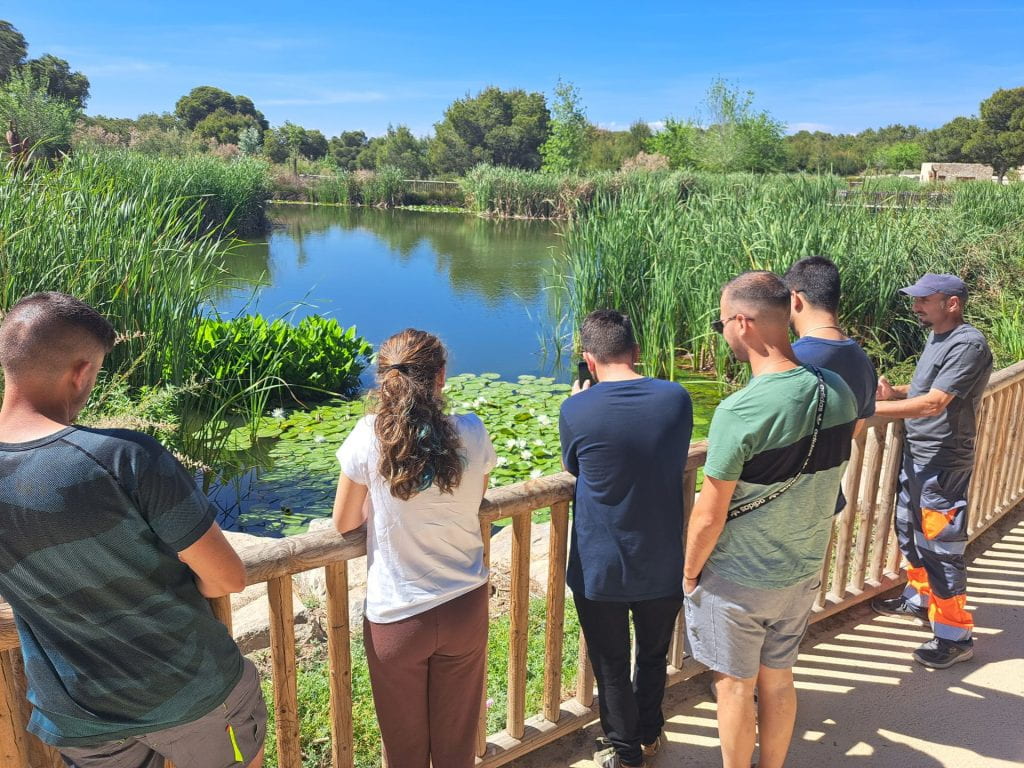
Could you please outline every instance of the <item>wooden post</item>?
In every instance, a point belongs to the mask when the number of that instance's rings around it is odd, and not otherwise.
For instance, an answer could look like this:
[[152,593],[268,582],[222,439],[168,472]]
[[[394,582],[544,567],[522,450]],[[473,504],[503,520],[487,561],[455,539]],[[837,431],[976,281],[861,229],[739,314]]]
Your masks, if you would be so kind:
[[275,578],[267,582],[270,611],[270,632],[278,758],[279,768],[302,768],[297,707],[297,691],[292,577],[287,575]]
[[557,722],[560,716],[561,694],[561,679],[563,655],[565,594],[566,590],[565,579],[568,535],[568,501],[552,505],[549,540],[547,594],[546,609],[544,685],[544,717],[551,722]]
[[[676,669],[682,669],[685,657],[685,639],[686,631],[684,610],[680,609],[677,615],[669,650],[668,663]],[[683,478],[683,530],[682,543],[685,554],[686,535],[689,515],[695,505],[697,473],[697,468],[685,470]]]
[[332,740],[332,768],[351,768],[354,764],[352,706],[351,660],[347,561],[325,566],[325,579],[327,596],[328,646],[330,681],[330,709]]
[[579,636],[579,648],[575,699],[581,705],[588,708],[592,706],[594,697],[594,676],[592,667],[590,663],[585,636],[581,629]]
[[513,520],[513,537],[511,559],[511,584],[508,686],[508,704],[506,730],[513,739],[521,739],[524,735],[527,662],[529,591],[529,573],[531,518],[529,514],[519,514]]
[[879,505],[874,534],[869,570],[869,574],[872,581],[879,583],[883,577],[888,542],[894,533],[893,523],[898,490],[899,473],[902,463],[902,447],[903,421],[894,421],[887,425],[884,456],[881,472],[881,482],[879,492]]
[[853,555],[853,572],[851,583],[853,590],[859,593],[864,587],[868,556],[868,551],[872,536],[876,508],[878,504],[878,494],[885,442],[886,429],[884,425],[872,427],[866,431],[864,460],[859,492],[860,522],[857,532],[856,546]]
[[28,761],[27,738],[21,719],[21,704],[18,693],[20,687],[16,679],[16,672],[12,659],[12,654],[19,654],[20,650],[16,648],[12,650],[0,651],[0,764],[6,768],[30,768]]
[[862,433],[853,443],[851,457],[844,476],[842,487],[848,504],[841,514],[835,550],[836,554],[835,565],[830,593],[834,600],[841,601],[845,596],[849,570],[849,562],[851,551],[853,525],[861,502],[859,495],[860,479],[863,462],[864,447],[866,435]]
[[826,602],[826,596],[830,588],[831,577],[832,573],[832,561],[837,535],[837,520],[833,518],[830,529],[830,532],[820,576],[820,584],[815,602],[815,608],[819,609],[823,608]]
[[231,599],[230,595],[226,595],[220,597],[208,599],[214,615],[218,620],[226,626],[229,634],[233,634],[233,623]]
[[[478,720],[476,742],[476,755],[481,758],[486,755],[487,747],[487,716],[488,712],[487,701],[487,670],[488,666],[485,651],[485,670],[484,679],[480,696],[480,710]],[[480,522],[481,537],[483,545],[483,556],[485,568],[490,569],[491,531],[491,523],[485,519]],[[490,597],[490,585],[488,581],[488,594]]]

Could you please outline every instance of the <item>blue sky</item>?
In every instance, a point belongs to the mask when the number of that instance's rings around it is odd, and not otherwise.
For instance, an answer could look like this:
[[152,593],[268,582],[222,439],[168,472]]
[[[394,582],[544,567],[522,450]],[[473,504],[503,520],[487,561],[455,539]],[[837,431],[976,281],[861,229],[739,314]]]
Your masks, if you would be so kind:
[[578,2],[571,0],[544,2],[286,2],[63,2],[36,0],[9,5],[0,13],[27,37],[30,57],[47,52],[63,57],[91,79],[88,113],[121,116],[172,110],[175,100],[195,86],[208,84],[251,97],[273,125],[289,120],[331,135],[354,128],[381,135],[389,123],[405,123],[417,134],[427,134],[452,100],[490,85],[551,92],[558,76],[577,85],[591,121],[605,127],[622,129],[635,119],[693,118],[711,79],[720,76],[756,93],[756,103],[795,130],[803,128],[848,132],[900,122],[935,127],[958,115],[976,114],[979,102],[997,88],[1024,86],[1024,1],[957,2],[691,2]]

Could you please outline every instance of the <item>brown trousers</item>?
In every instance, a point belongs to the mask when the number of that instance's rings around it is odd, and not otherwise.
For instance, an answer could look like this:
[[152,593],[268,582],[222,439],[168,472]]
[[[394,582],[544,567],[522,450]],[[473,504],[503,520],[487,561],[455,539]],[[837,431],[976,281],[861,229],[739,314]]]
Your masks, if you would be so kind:
[[375,705],[388,768],[429,768],[432,759],[434,768],[472,768],[475,760],[475,738],[485,671],[489,588],[486,584],[470,592],[418,615],[392,623],[380,624],[364,620],[364,639]]

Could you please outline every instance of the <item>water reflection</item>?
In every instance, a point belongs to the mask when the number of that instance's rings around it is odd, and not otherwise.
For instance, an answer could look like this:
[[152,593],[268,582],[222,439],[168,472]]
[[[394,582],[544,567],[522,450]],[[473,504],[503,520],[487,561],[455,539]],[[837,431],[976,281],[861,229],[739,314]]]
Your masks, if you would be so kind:
[[554,225],[546,222],[484,220],[475,216],[358,208],[273,205],[270,213],[276,227],[267,240],[249,243],[232,250],[224,266],[239,284],[212,299],[221,314],[231,315],[243,308],[257,288],[256,310],[269,315],[285,314],[298,305],[297,318],[312,312],[334,315],[344,325],[355,324],[374,344],[404,326],[419,326],[438,332],[451,348],[453,372],[495,371],[507,376],[552,373],[553,362],[540,355],[540,339],[551,326],[552,296],[548,281],[558,256],[559,235]]

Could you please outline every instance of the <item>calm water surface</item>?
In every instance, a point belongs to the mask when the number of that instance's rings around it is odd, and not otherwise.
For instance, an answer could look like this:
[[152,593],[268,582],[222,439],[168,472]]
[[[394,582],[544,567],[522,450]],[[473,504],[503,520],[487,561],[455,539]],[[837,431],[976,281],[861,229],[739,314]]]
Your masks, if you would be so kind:
[[411,326],[437,333],[450,349],[450,373],[494,371],[509,379],[522,374],[545,375],[554,372],[555,358],[542,352],[542,338],[551,336],[557,309],[553,291],[548,289],[559,246],[558,229],[549,222],[495,221],[468,215],[359,208],[274,205],[269,212],[276,226],[267,240],[249,243],[230,257],[227,267],[240,286],[215,298],[214,305],[226,317],[244,309],[273,317],[294,313],[296,320],[312,312],[334,317],[345,327],[352,325],[375,346],[396,331]]

